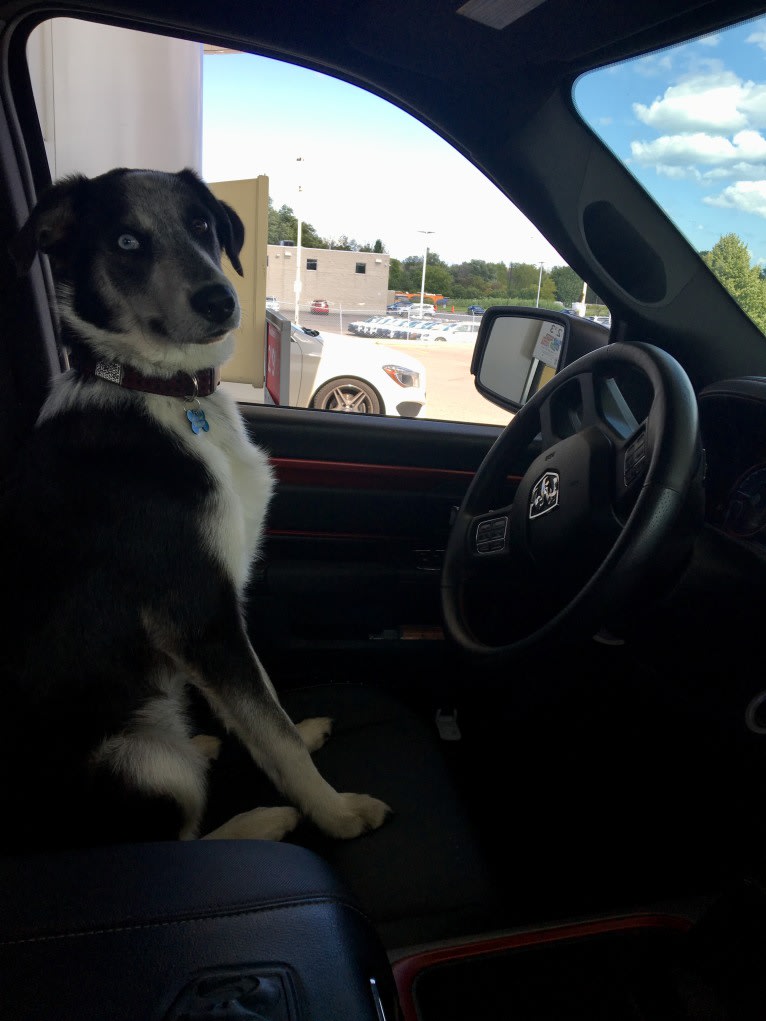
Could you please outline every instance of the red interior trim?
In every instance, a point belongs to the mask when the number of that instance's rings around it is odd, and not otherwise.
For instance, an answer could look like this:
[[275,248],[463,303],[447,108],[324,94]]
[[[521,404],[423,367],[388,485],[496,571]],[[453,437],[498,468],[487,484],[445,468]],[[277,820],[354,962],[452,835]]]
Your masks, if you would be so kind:
[[593,921],[512,934],[457,946],[445,947],[423,952],[398,960],[392,965],[397,989],[403,1013],[403,1021],[421,1021],[415,1003],[413,992],[414,981],[420,972],[433,965],[501,952],[532,945],[543,944],[635,929],[656,928],[672,929],[682,932],[688,931],[693,924],[688,918],[672,915],[647,914],[614,919]]
[[388,543],[395,541],[399,543],[418,543],[423,545],[425,541],[417,536],[401,535],[392,536],[390,533],[340,532],[300,529],[273,529],[267,528],[267,535],[276,538],[324,539],[338,541]]
[[400,466],[274,457],[270,459],[280,483],[292,485],[365,489],[378,489],[428,490],[442,486],[445,482],[467,486],[475,474],[470,471],[408,466]]

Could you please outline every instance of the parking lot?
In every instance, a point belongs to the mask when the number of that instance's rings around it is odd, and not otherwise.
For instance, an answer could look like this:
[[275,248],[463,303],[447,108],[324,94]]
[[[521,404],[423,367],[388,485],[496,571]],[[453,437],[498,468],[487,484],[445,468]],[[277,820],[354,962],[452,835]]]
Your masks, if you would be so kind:
[[[420,360],[427,370],[427,402],[425,410],[421,417],[432,419],[506,425],[512,416],[485,399],[476,390],[470,370],[473,344],[439,343],[424,341],[377,341],[360,339],[360,342],[379,343],[393,350],[400,350]],[[323,328],[322,333],[332,332]]]
[[[512,416],[483,398],[475,388],[470,368],[473,345],[458,342],[438,343],[417,340],[405,341],[381,340],[380,343],[392,349],[406,352],[420,360],[427,369],[427,405],[423,417],[431,419],[506,425]],[[301,310],[300,326],[348,338],[348,322],[369,318],[373,313],[351,313],[331,311],[326,315],[317,315]],[[439,313],[438,317],[451,321],[470,322],[472,317]],[[283,303],[279,312],[286,317],[292,317],[293,308]],[[371,339],[367,343],[377,343]]]
[[423,418],[506,425],[513,416],[487,400],[476,390],[470,368],[473,345],[436,344],[432,342],[410,342],[401,344],[387,343],[390,348],[404,350],[418,358],[425,365],[427,372],[427,402]]

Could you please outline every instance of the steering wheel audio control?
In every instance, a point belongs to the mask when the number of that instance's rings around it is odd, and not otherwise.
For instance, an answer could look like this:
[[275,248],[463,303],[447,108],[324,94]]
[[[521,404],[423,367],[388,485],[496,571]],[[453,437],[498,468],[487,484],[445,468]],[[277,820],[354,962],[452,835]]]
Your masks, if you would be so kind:
[[479,522],[476,532],[476,549],[479,554],[488,554],[504,550],[509,517],[503,516]]

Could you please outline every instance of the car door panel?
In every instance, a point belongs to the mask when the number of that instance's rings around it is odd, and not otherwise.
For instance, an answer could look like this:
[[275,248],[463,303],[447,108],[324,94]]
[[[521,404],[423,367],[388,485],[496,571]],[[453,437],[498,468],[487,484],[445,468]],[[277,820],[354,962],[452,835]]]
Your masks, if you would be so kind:
[[248,625],[260,651],[278,653],[283,667],[285,653],[319,653],[354,647],[364,660],[415,642],[432,649],[441,637],[440,567],[453,509],[460,503],[473,474],[499,432],[496,427],[282,409],[244,407],[243,411],[253,438],[268,450],[277,478],[262,557],[254,577]]

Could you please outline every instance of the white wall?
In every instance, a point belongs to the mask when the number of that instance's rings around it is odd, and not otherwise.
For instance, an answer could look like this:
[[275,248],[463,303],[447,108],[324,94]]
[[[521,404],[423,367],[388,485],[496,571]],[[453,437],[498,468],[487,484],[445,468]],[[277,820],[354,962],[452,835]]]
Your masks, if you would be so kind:
[[186,166],[202,171],[202,44],[80,21],[58,18],[39,26],[29,38],[28,61],[53,179],[75,172],[92,176],[119,166],[176,171]]

